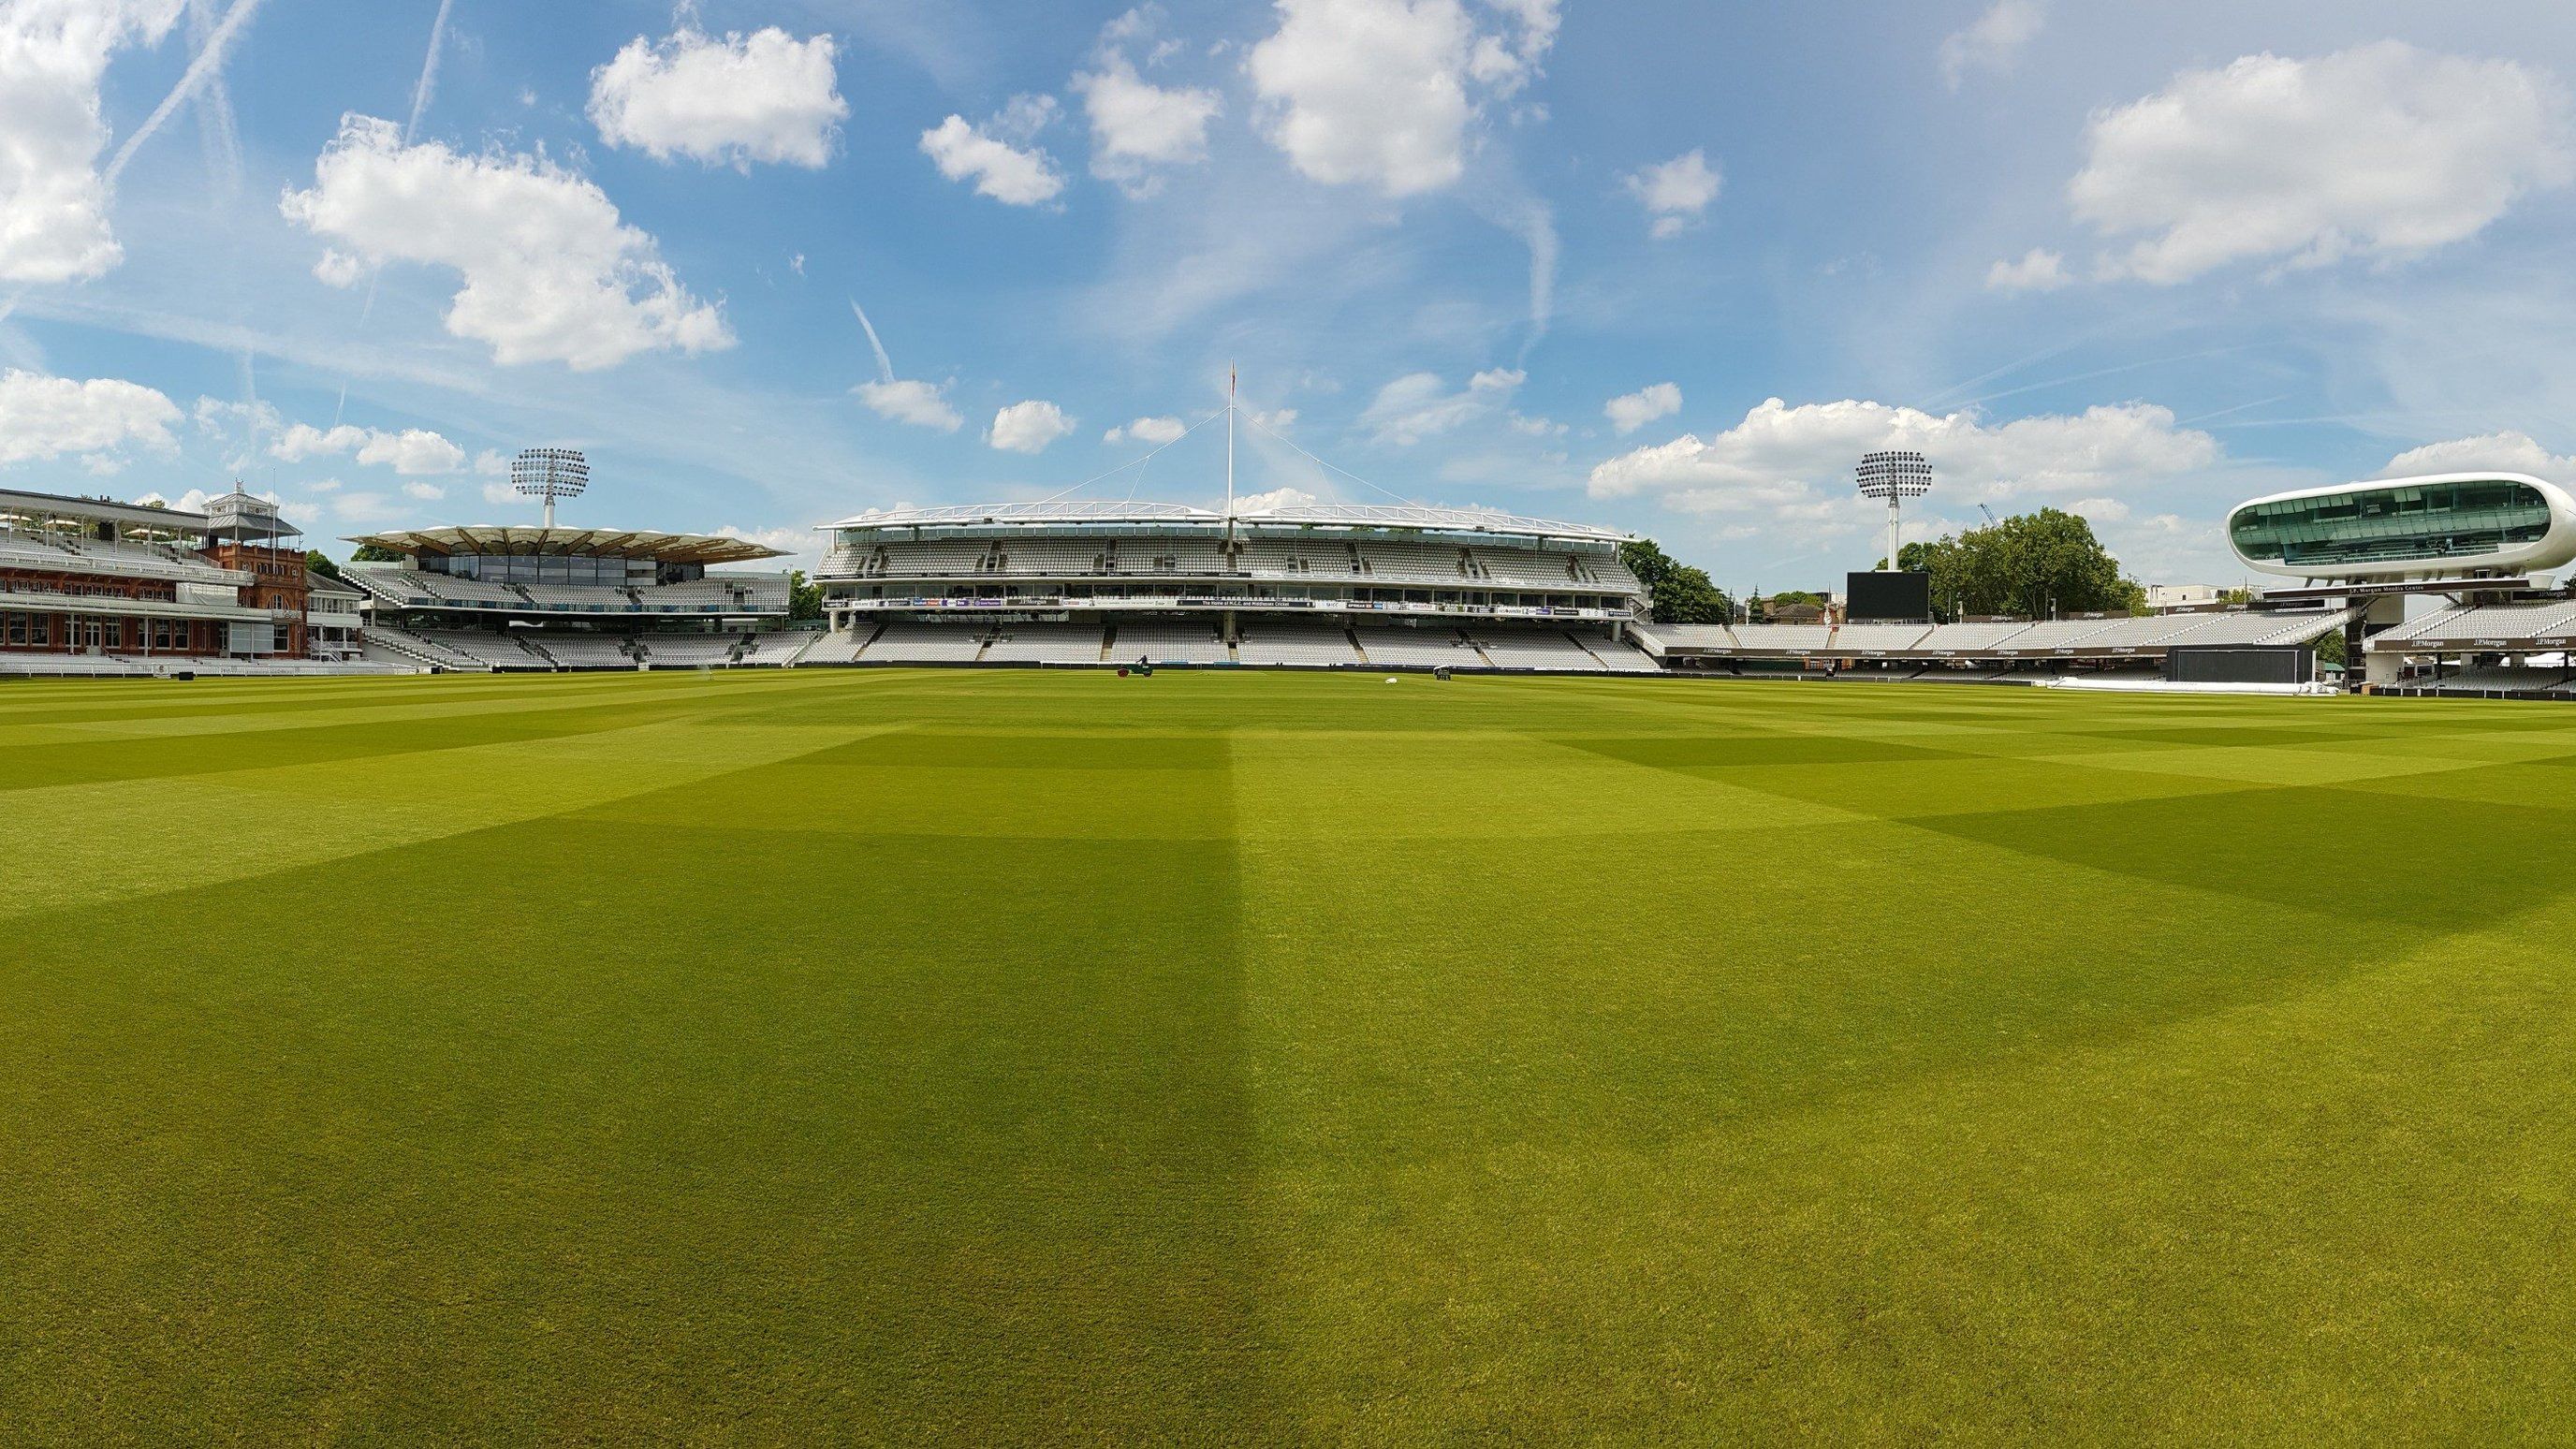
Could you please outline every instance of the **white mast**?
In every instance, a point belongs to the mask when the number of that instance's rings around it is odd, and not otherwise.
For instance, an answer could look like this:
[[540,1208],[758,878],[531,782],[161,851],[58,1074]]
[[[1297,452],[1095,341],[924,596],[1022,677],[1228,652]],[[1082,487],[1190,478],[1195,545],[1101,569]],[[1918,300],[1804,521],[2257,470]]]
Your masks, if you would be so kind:
[[1230,362],[1229,369],[1229,388],[1226,415],[1227,441],[1227,517],[1231,520],[1234,510],[1235,485],[1234,442],[1234,417],[1236,386],[1236,369]]

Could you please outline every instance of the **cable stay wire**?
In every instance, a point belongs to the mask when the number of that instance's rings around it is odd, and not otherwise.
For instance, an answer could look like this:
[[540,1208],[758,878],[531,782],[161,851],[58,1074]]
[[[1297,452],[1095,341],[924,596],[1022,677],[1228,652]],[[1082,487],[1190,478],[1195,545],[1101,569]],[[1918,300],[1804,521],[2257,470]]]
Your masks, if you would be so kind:
[[1219,410],[1193,424],[1180,435],[1142,455],[1075,484],[1039,501],[1044,504],[1058,501],[1128,469],[1140,467],[1162,452],[1177,445],[1201,427],[1225,415],[1224,410]]
[[1408,507],[1424,507],[1417,501],[1403,496],[1321,458],[1263,424],[1254,416],[1245,413],[1244,421],[1262,433],[1316,464],[1397,501]]

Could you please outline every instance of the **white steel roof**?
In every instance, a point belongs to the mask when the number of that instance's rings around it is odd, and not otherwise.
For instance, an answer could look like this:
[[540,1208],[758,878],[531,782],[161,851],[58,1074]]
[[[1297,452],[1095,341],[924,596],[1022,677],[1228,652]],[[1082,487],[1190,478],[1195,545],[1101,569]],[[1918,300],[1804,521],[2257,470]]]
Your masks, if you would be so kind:
[[[1049,501],[1045,502],[894,508],[864,512],[824,526],[833,530],[1001,526],[1040,528],[1050,526],[1219,526],[1228,521],[1225,513],[1187,505],[1129,501]],[[1497,510],[1313,502],[1277,505],[1234,515],[1234,522],[1254,527],[1345,528],[1478,533],[1609,543],[1625,542],[1633,536],[1614,529],[1510,515]]]
[[1614,529],[1526,517],[1485,509],[1312,502],[1280,505],[1239,515],[1240,521],[1262,524],[1490,533],[1615,543],[1629,540],[1633,536]]
[[1127,501],[1045,501],[1035,502],[895,508],[868,511],[825,526],[832,529],[938,527],[997,525],[1039,526],[1078,524],[1142,525],[1161,524],[1215,524],[1223,521],[1222,514],[1185,505]]

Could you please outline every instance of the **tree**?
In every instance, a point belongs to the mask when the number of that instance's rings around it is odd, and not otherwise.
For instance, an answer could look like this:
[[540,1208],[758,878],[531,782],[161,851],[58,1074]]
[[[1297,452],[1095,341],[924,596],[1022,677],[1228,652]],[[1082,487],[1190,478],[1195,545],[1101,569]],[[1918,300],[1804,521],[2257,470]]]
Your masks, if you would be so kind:
[[404,561],[405,556],[394,550],[370,543],[363,543],[352,553],[352,562],[372,562],[399,563]]
[[308,550],[305,560],[305,567],[312,573],[334,580],[343,580],[344,576],[338,563],[319,550]]
[[1650,539],[1637,539],[1619,545],[1620,559],[1648,590],[1651,621],[1661,624],[1723,624],[1732,620],[1734,601],[1716,586],[1704,570],[1675,561]]
[[1964,615],[2008,615],[2031,619],[2080,613],[2136,612],[2144,608],[2144,589],[2122,573],[2118,560],[2102,546],[2084,517],[2044,507],[2034,514],[2012,516],[1989,526],[1900,549],[1899,558],[1908,567],[1929,574],[1935,609],[1951,619]]
[[823,596],[820,587],[810,582],[803,570],[791,570],[789,575],[790,595],[790,621],[809,621],[823,619]]

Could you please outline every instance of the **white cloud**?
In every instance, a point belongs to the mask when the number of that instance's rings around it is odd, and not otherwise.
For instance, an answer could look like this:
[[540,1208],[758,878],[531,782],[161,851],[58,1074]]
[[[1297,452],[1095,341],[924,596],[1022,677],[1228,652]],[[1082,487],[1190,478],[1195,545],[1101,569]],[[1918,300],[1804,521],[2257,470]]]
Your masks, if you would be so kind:
[[410,476],[446,474],[458,471],[466,462],[465,450],[434,431],[414,428],[396,432],[366,429],[344,424],[325,430],[298,422],[279,433],[269,449],[271,456],[290,463],[317,456],[353,454],[361,465],[389,465],[398,473]]
[[0,7],[0,280],[21,283],[57,283],[96,277],[116,266],[123,256],[105,215],[110,185],[96,165],[109,134],[101,113],[100,83],[112,53],[130,44],[155,44],[167,35],[184,9],[180,0],[10,0]]
[[1110,429],[1104,436],[1104,442],[1113,445],[1130,440],[1160,446],[1176,441],[1187,432],[1187,425],[1178,417],[1143,417],[1123,426]]
[[2386,41],[2308,61],[2256,54],[2221,69],[2184,72],[2159,94],[2091,117],[2088,161],[2070,187],[2074,215],[2107,237],[2149,233],[2124,254],[2105,258],[2102,273],[2171,285],[2242,259],[2273,259],[2290,268],[2322,265],[2349,256],[2403,259],[2475,236],[2529,191],[2565,184],[2575,172],[2566,98],[2548,75],[2514,62],[2467,60]]
[[987,437],[989,445],[998,450],[1037,454],[1073,430],[1075,423],[1053,401],[1027,400],[999,409]]
[[1034,206],[1051,202],[1064,191],[1066,182],[1050,154],[1030,143],[1053,120],[1057,106],[1052,97],[1016,97],[1005,110],[980,125],[971,125],[955,113],[920,136],[920,149],[933,160],[944,177],[954,181],[974,180],[977,193],[1009,205]]
[[1391,198],[1445,188],[1462,177],[1482,99],[1514,96],[1533,79],[1558,27],[1557,0],[1486,0],[1508,24],[1501,32],[1481,32],[1459,0],[1276,0],[1280,28],[1252,49],[1246,66],[1263,105],[1263,130],[1301,173],[1321,183],[1371,185]]
[[403,485],[401,490],[405,496],[419,501],[433,502],[445,499],[445,489],[437,485],[419,482],[411,482]]
[[2485,471],[2522,473],[2561,483],[2576,483],[2576,456],[2554,455],[2528,435],[2514,430],[2429,444],[2397,455],[2377,476],[2384,478]]
[[1304,505],[1318,501],[1315,495],[1293,487],[1284,486],[1273,490],[1238,496],[1235,501],[1235,511],[1239,514],[1255,514],[1279,508]]
[[660,257],[655,239],[627,223],[598,186],[539,155],[461,155],[436,142],[406,146],[393,122],[353,114],[317,160],[315,187],[286,193],[281,206],[286,217],[340,244],[369,266],[404,260],[455,269],[463,279],[444,321],[450,334],[488,344],[500,364],[560,361],[579,371],[610,367],[648,349],[671,349],[690,354],[730,347],[734,340],[718,307],[693,297]]
[[353,286],[366,275],[365,265],[356,258],[333,248],[326,248],[312,270],[314,276],[325,284],[336,288],[345,289]]
[[1082,96],[1092,135],[1092,174],[1115,183],[1132,196],[1147,196],[1159,188],[1160,178],[1152,168],[1195,163],[1206,159],[1208,126],[1223,107],[1215,90],[1158,86],[1140,77],[1130,60],[1109,42],[1133,29],[1123,26],[1141,12],[1132,11],[1111,26],[1093,69],[1074,76],[1070,87]]
[[819,562],[822,539],[815,529],[789,527],[749,529],[728,524],[715,530],[716,535],[740,539],[785,552],[787,557],[761,561],[752,567],[767,570],[801,569],[810,573]]
[[465,451],[436,432],[422,429],[406,429],[399,433],[375,432],[357,449],[357,461],[363,465],[389,465],[398,473],[412,476],[453,473],[463,466],[466,456]]
[[1993,425],[1974,413],[1937,414],[1857,400],[1791,407],[1775,397],[1752,410],[1739,426],[1706,439],[1691,435],[1612,458],[1593,469],[1587,490],[1595,498],[1650,496],[1684,512],[1763,513],[1812,528],[1835,530],[1868,522],[1855,511],[1850,472],[1865,451],[1894,447],[1922,451],[1936,468],[1936,493],[1972,501],[2035,494],[2112,498],[2208,469],[2222,459],[2220,446],[2206,433],[2180,428],[2170,409],[2146,404],[2095,407],[2080,415],[2044,415]]
[[2066,286],[2072,280],[2065,271],[2061,253],[2035,248],[2017,261],[1996,261],[1989,270],[1985,285],[1990,290],[2009,292],[2054,291]]
[[1624,178],[1627,188],[1642,202],[1652,221],[1651,234],[1659,240],[1681,235],[1716,200],[1722,189],[1722,175],[1708,164],[1702,149],[1695,149],[1679,157],[1647,167]]
[[1682,395],[1676,384],[1665,382],[1649,386],[1637,392],[1613,398],[1604,407],[1604,413],[1619,434],[1629,434],[1648,423],[1678,413],[1683,403]]
[[1293,428],[1300,416],[1299,410],[1292,408],[1283,408],[1269,411],[1248,410],[1246,415],[1257,425],[1278,433],[1284,433]]
[[1408,447],[1492,413],[1526,379],[1523,372],[1498,369],[1476,373],[1464,390],[1452,394],[1437,373],[1420,372],[1400,377],[1383,386],[1360,420],[1378,442]]
[[1997,0],[1973,25],[1944,39],[1937,56],[1945,85],[1954,93],[1960,90],[1971,70],[2000,74],[2011,70],[2044,27],[2046,19],[2045,0]]
[[685,24],[657,44],[638,36],[593,73],[588,114],[608,144],[638,148],[664,162],[680,156],[746,170],[754,161],[820,168],[829,161],[850,108],[836,90],[834,38],[821,34],[801,42],[777,27],[713,37]]
[[865,405],[880,416],[893,421],[954,433],[962,426],[963,418],[945,397],[945,385],[916,380],[887,379],[859,384],[854,390]]
[[166,454],[178,446],[170,428],[184,420],[181,409],[159,391],[120,379],[74,380],[11,368],[0,374],[0,466],[71,456],[115,464],[127,448],[137,446]]

